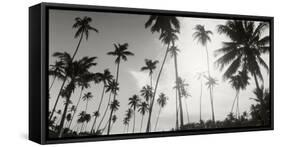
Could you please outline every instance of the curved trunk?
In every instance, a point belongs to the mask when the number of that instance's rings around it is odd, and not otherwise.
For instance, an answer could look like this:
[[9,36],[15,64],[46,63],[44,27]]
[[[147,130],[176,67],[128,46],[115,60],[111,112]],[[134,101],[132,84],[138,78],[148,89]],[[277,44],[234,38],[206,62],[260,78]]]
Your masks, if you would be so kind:
[[107,106],[103,114],[103,116],[96,130],[100,130],[99,129],[106,115],[110,104],[111,96],[111,92],[110,92]]
[[83,90],[85,88],[81,87],[80,95],[77,103],[75,107],[75,109],[73,113],[72,117],[68,126],[69,130],[70,129],[73,119],[77,111],[77,109],[81,99]]
[[183,112],[182,103],[181,94],[179,86],[179,83],[177,81],[179,79],[178,72],[177,60],[177,56],[175,53],[174,58],[175,70],[176,82],[178,95],[178,99],[180,112],[179,115],[180,113],[180,128],[184,127],[183,126]]
[[49,92],[50,91],[55,81],[56,77],[55,75],[53,79],[53,80],[49,88]]
[[155,126],[154,131],[156,131],[159,118],[161,111],[162,107],[160,107],[157,118]]
[[202,78],[200,81],[200,125],[202,121]]
[[142,132],[143,119],[144,115],[142,115],[141,121],[140,132]]
[[[105,91],[105,84],[104,84],[102,92],[101,100],[100,101],[97,111],[99,113],[101,105],[102,104]],[[98,116],[95,117],[90,133],[91,132],[92,134],[96,121]]]
[[156,94],[156,93],[158,86],[159,81],[163,68],[164,65],[167,57],[169,46],[171,44],[168,44],[164,58],[164,59],[161,66],[159,73],[157,77],[155,88],[153,95],[152,101],[150,106],[148,119],[147,124],[146,132],[149,132],[150,131],[151,123],[151,116],[153,108],[154,101]]
[[[107,135],[109,135],[111,126],[111,121],[113,113],[113,108],[110,113],[109,121],[108,126]],[[118,83],[119,70],[120,62],[120,60],[117,65],[117,70],[116,83]],[[115,90],[113,100],[113,102],[116,98],[117,90],[116,92]]]
[[81,34],[78,44],[72,57],[72,62],[77,53],[81,43],[83,36],[84,32],[84,30]]
[[176,97],[176,129],[177,131],[179,127],[178,116],[178,98],[177,93],[178,93],[176,88],[175,93],[176,91],[175,97],[176,95],[175,99]]

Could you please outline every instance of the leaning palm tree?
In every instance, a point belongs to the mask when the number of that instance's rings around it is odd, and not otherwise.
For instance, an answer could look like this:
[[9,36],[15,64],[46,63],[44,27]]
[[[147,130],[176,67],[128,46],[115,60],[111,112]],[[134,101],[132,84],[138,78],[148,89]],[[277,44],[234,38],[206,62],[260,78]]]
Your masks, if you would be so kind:
[[64,109],[62,117],[59,128],[60,129],[59,133],[59,137],[62,137],[64,128],[63,127],[65,119],[69,104],[70,98],[72,94],[75,89],[77,84],[81,77],[82,76],[86,74],[91,74],[89,71],[90,68],[96,65],[97,64],[93,61],[97,58],[95,57],[83,57],[83,58],[70,64],[69,65],[65,70],[66,70],[66,76],[68,77],[69,81],[68,85],[67,86],[64,90],[64,93],[62,93],[66,99],[66,104],[64,107]]
[[174,41],[170,49],[169,50],[170,54],[171,52],[171,57],[174,57],[175,74],[176,82],[176,93],[178,96],[178,102],[179,104],[176,103],[176,110],[178,110],[177,106],[179,105],[179,110],[181,111],[179,111],[181,126],[182,128],[183,122],[182,124],[183,120],[183,115],[182,100],[181,98],[182,96],[179,84],[180,83],[176,80],[179,79],[178,69],[177,56],[179,51],[180,51],[177,47],[176,45],[175,47]]
[[[66,58],[65,57],[57,54],[55,53],[53,56],[61,58],[61,59],[64,63],[65,60],[69,60],[71,62],[73,61],[77,53],[84,35],[86,36],[86,40],[87,40],[89,35],[89,31],[92,30],[98,33],[98,30],[90,25],[89,23],[93,22],[91,21],[93,20],[89,17],[86,16],[82,19],[78,17],[75,18],[75,23],[73,24],[73,28],[77,29],[76,34],[75,32],[74,38],[80,37],[78,44],[72,56],[71,57],[68,53],[68,57]],[[67,80],[67,77],[64,77],[64,79],[58,94],[54,105],[51,113],[49,117],[49,120],[51,120],[54,112],[56,108],[58,101],[60,97],[61,92],[63,89]],[[65,58],[65,59],[62,59],[63,58]]]
[[96,112],[94,113],[98,113],[97,114],[94,119],[93,126],[92,124],[91,132],[93,132],[96,122],[96,121],[99,116],[99,112],[103,101],[104,95],[106,89],[106,85],[111,81],[112,81],[113,77],[110,72],[109,69],[105,69],[103,73],[97,73],[97,75],[100,81],[101,80],[103,83],[103,88],[101,98]]
[[152,102],[149,109],[149,114],[147,123],[146,132],[149,132],[151,128],[151,116],[152,114],[154,101],[156,94],[159,81],[162,71],[164,65],[167,57],[169,46],[170,48],[170,43],[178,39],[176,33],[179,33],[180,29],[180,23],[178,19],[176,17],[172,16],[163,16],[151,15],[148,20],[145,24],[145,28],[151,27],[150,28],[150,29],[152,33],[156,32],[160,33],[160,37],[159,38],[163,43],[167,45],[167,47],[163,61],[159,72],[157,78],[156,82],[155,87],[154,93],[152,98]]
[[160,106],[157,118],[154,131],[156,131],[159,118],[162,108],[166,106],[168,98],[164,93],[160,93],[159,98],[157,100],[158,105]]
[[49,87],[49,91],[50,91],[54,83],[57,78],[60,80],[64,79],[63,63],[62,61],[56,61],[54,65],[50,65],[49,74],[51,76],[53,76],[53,81],[52,81],[50,86]]
[[87,112],[88,102],[93,99],[93,96],[91,92],[87,92],[87,94],[86,92],[82,98],[83,101],[86,101],[85,110],[85,112]]
[[149,105],[146,103],[148,102],[141,102],[138,107],[138,113],[139,111],[142,116],[141,120],[140,133],[142,130],[143,120],[144,116],[146,113],[147,111],[148,113]]
[[236,91],[236,95],[233,102],[230,113],[233,113],[234,105],[236,101],[236,116],[238,120],[240,118],[239,105],[239,95],[240,91],[246,89],[246,87],[249,83],[249,78],[247,72],[248,71],[239,71],[238,74],[230,77],[230,81],[229,81],[231,85]]
[[133,124],[133,132],[134,134],[135,126],[135,116],[136,118],[135,114],[137,114],[135,112],[140,102],[139,96],[137,95],[133,95],[133,96],[129,98],[129,103],[128,103],[133,110],[133,117],[134,115]]
[[269,68],[265,61],[261,58],[262,54],[267,53],[271,50],[269,45],[270,41],[270,37],[265,34],[264,36],[264,31],[268,29],[268,22],[260,22],[258,23],[253,21],[235,20],[229,20],[223,25],[218,25],[218,31],[220,34],[224,34],[232,41],[223,42],[223,47],[215,51],[215,56],[222,55],[216,60],[216,64],[220,67],[220,70],[227,68],[224,73],[223,76],[224,79],[229,79],[231,76],[236,74],[239,69],[247,70],[255,80],[256,87],[260,90],[259,79],[263,82],[263,78],[261,72],[261,66],[267,71],[269,71]]
[[[117,63],[116,79],[116,83],[118,83],[119,73],[119,68],[121,61],[122,60],[127,61],[127,56],[133,56],[134,54],[132,52],[128,51],[128,43],[121,44],[117,43],[119,44],[114,44],[115,50],[107,53],[107,55],[109,55],[116,56],[115,63],[116,65]],[[111,110],[109,120],[107,134],[111,133],[110,132],[110,130],[111,126],[110,128],[113,112],[113,110]],[[113,101],[117,100],[116,99],[116,97],[117,93],[115,92],[113,97]]]
[[99,125],[98,125],[96,130],[98,131],[101,125],[102,124],[105,117],[107,113],[108,109],[110,105],[111,99],[111,94],[117,93],[118,89],[119,91],[118,83],[114,80],[111,81],[110,80],[106,86],[106,90],[104,91],[109,92],[109,95],[107,105],[103,114],[100,122]]
[[[211,40],[210,35],[214,34],[211,32],[213,31],[207,30],[206,30],[204,25],[196,25],[194,29],[195,29],[195,32],[193,34],[194,39],[197,39],[199,44],[200,43],[203,46],[205,46],[206,55],[207,61],[208,77],[211,78],[210,67],[208,66],[210,66],[209,62],[210,62],[208,50],[207,43],[212,41]],[[215,118],[213,102],[213,98],[211,90],[213,88],[209,88],[210,97],[211,103],[212,107],[211,105],[212,111],[212,121],[215,122]]]
[[156,69],[156,64],[160,62],[157,60],[154,61],[149,59],[145,59],[145,66],[141,67],[141,71],[147,71],[145,70],[149,71],[150,81],[150,86],[153,87],[152,84],[153,83],[152,80],[153,71]]

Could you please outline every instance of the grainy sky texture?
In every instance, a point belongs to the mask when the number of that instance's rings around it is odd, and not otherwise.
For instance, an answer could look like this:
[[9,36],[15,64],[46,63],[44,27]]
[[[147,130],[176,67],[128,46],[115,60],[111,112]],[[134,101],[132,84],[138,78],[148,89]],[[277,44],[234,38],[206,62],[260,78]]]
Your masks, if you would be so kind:
[[[91,12],[76,11],[50,10],[49,21],[49,64],[54,64],[55,60],[51,55],[55,52],[67,52],[72,55],[76,47],[79,40],[73,38],[76,30],[72,28],[75,17],[82,17],[86,16],[91,17],[93,21],[90,25],[98,29],[100,33],[90,32],[88,40],[83,40],[75,59],[79,59],[85,56],[96,56],[98,65],[91,69],[92,72],[103,72],[107,67],[115,77],[116,71],[115,58],[105,54],[114,50],[113,43],[129,43],[129,51],[133,52],[136,56],[129,57],[127,62],[121,61],[119,78],[120,88],[117,98],[120,102],[120,107],[116,114],[118,118],[112,129],[112,133],[122,133],[123,129],[123,119],[125,114],[125,110],[128,109],[128,98],[135,94],[141,95],[139,92],[142,86],[149,84],[148,72],[141,72],[140,69],[144,64],[144,59],[160,60],[152,80],[155,82],[163,59],[166,47],[159,40],[159,33],[152,34],[149,29],[145,29],[144,25],[150,15],[143,15]],[[222,41],[228,41],[226,36],[217,34],[216,27],[219,24],[224,24],[227,20],[217,19],[189,18],[184,17],[178,17],[181,24],[179,39],[176,43],[180,51],[178,58],[179,75],[184,78],[189,85],[188,90],[191,96],[183,101],[187,104],[191,122],[199,122],[199,106],[200,82],[197,78],[197,72],[207,71],[206,56],[205,48],[199,44],[192,37],[195,25],[200,24],[204,25],[206,29],[211,30],[214,34],[211,36],[212,42],[208,43],[208,47],[210,58],[210,64],[211,74],[218,80],[218,84],[214,89],[214,99],[215,115],[217,120],[223,120],[230,111],[233,100],[235,96],[235,90],[229,85],[228,81],[223,81],[222,78],[223,71],[219,71],[213,63],[217,57],[214,56],[214,51],[222,47]],[[175,82],[174,61],[169,55],[162,73],[157,94],[163,92],[167,95],[169,99],[160,116],[157,131],[169,130],[175,127],[175,91],[173,88]],[[240,92],[240,111],[250,111],[250,105],[255,101],[248,99],[254,96],[252,92],[255,87],[254,79],[251,77],[250,84],[246,90]],[[94,97],[89,103],[87,112],[93,114],[97,109],[98,104],[100,100],[103,84],[97,84],[91,83],[91,87],[84,92],[91,92]],[[202,109],[202,114],[203,120],[211,119],[211,112],[210,101],[207,87],[203,84]],[[62,83],[61,81],[56,81],[50,92],[50,109],[53,107],[56,96]],[[71,98],[72,103],[76,105],[80,92],[80,88],[77,88]],[[156,103],[152,117],[152,126],[153,130],[159,108]],[[265,87],[268,88],[269,82],[269,75],[262,68],[262,72],[264,79]],[[136,130],[140,130],[140,121],[141,117],[140,113],[136,113]],[[108,98],[108,94],[106,94],[102,105],[101,112],[103,114]],[[81,101],[77,114],[85,109],[86,102]],[[186,106],[183,102],[184,121],[187,122],[186,111]],[[58,109],[63,110],[62,98],[58,104]],[[269,65],[269,56],[264,54],[263,58]],[[144,119],[143,129],[145,129],[147,120],[147,114]],[[88,129],[89,130],[93,122],[93,119],[89,122]],[[70,127],[76,129],[76,122]],[[75,116],[74,121],[78,118]]]

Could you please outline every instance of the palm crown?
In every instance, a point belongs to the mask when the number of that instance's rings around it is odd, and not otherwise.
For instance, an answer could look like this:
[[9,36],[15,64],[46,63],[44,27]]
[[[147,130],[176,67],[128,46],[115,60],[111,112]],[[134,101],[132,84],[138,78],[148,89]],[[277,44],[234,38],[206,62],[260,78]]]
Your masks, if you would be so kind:
[[128,50],[128,43],[121,44],[117,43],[119,44],[114,44],[115,50],[113,52],[109,52],[106,54],[116,56],[116,58],[115,63],[117,63],[115,64],[120,63],[121,59],[125,61],[127,61],[127,56],[131,56],[135,55],[131,52],[126,50]]
[[200,43],[204,46],[206,45],[208,41],[210,42],[211,40],[210,35],[214,34],[211,32],[213,31],[207,30],[205,29],[204,25],[196,25],[194,29],[195,29],[195,32],[193,34],[194,39],[197,39],[198,41],[198,43]]
[[144,65],[141,69],[141,71],[145,71],[148,70],[149,71],[149,75],[152,75],[154,69],[155,71],[156,67],[156,64],[160,62],[157,60],[153,61],[149,59],[145,59],[145,67]]
[[77,28],[77,32],[76,32],[74,37],[76,38],[80,35],[84,33],[85,33],[86,39],[88,39],[89,34],[89,30],[92,30],[96,32],[97,34],[98,32],[99,31],[95,28],[89,25],[91,24],[88,24],[92,22],[92,19],[90,17],[84,16],[84,17],[82,20],[80,17],[76,17],[75,19],[75,23],[73,24],[73,28]]

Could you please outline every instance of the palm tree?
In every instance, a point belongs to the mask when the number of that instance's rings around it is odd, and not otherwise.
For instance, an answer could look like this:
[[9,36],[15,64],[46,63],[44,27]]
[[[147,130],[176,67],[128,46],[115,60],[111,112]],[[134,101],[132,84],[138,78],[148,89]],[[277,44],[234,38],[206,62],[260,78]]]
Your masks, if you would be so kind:
[[197,80],[200,80],[200,99],[199,97],[200,101],[200,107],[199,105],[200,113],[199,122],[202,123],[202,94],[203,88],[202,90],[203,82],[202,80],[205,74],[205,72],[200,72],[198,73],[197,74]]
[[188,91],[187,88],[189,85],[189,84],[184,82],[186,81],[181,78],[179,78],[178,82],[179,80],[179,87],[182,95],[185,99],[185,105],[187,117],[188,123],[190,123],[189,114],[188,110],[187,101],[188,97],[190,97],[191,96]]
[[160,106],[157,118],[155,126],[155,129],[154,130],[156,131],[157,126],[160,114],[163,107],[165,107],[165,106],[167,103],[168,98],[164,93],[160,93],[159,98],[158,97],[157,102],[159,105]]
[[80,132],[82,132],[84,125],[86,112],[85,111],[81,111],[78,116],[80,117],[78,118],[77,123],[80,124],[81,123],[82,124],[80,130]]
[[93,132],[96,122],[97,118],[99,117],[99,113],[103,100],[106,87],[107,84],[111,81],[112,81],[113,77],[110,72],[109,69],[105,69],[103,73],[97,73],[99,80],[101,80],[103,83],[103,88],[101,97],[98,107],[97,111],[94,113],[97,113],[97,116],[96,114],[94,120],[91,130],[91,132]]
[[142,131],[143,119],[146,112],[148,112],[149,106],[147,103],[148,102],[141,102],[138,107],[138,113],[139,111],[142,116],[141,120],[140,133]]
[[87,94],[86,92],[82,98],[84,102],[85,101],[86,101],[85,112],[87,112],[88,103],[93,97],[92,93],[91,92],[87,92]]
[[62,137],[64,128],[63,127],[66,115],[68,108],[69,103],[72,92],[74,92],[75,89],[78,82],[81,78],[81,76],[83,76],[86,74],[91,74],[89,71],[90,68],[96,65],[97,64],[93,61],[97,58],[95,57],[83,57],[83,58],[70,64],[69,65],[65,70],[66,70],[66,74],[70,81],[69,83],[64,90],[65,91],[61,94],[66,98],[66,104],[64,107],[64,109],[61,122],[60,123],[59,129],[60,129],[59,137]]
[[153,96],[152,87],[148,85],[145,86],[144,85],[140,91],[142,97],[143,96],[145,100],[148,104],[149,106],[151,102],[151,97]]
[[106,87],[106,90],[104,91],[109,92],[109,96],[107,105],[102,117],[100,122],[96,130],[98,131],[107,113],[108,109],[110,105],[111,99],[111,94],[117,93],[118,89],[119,91],[118,83],[114,80],[110,81],[108,83],[105,87]]
[[[211,78],[210,68],[209,61],[210,63],[209,59],[209,55],[207,45],[208,42],[211,42],[210,34],[211,35],[213,34],[212,31],[208,30],[206,30],[204,25],[196,25],[194,29],[195,29],[195,32],[193,34],[194,39],[197,39],[199,44],[200,43],[203,46],[205,46],[206,55],[207,61],[208,73],[208,77]],[[215,122],[215,118],[213,102],[212,88],[209,88],[210,98],[211,102],[212,114],[212,121]]]
[[50,91],[56,79],[57,78],[61,80],[62,79],[64,79],[63,63],[64,62],[58,61],[56,61],[54,65],[50,65],[49,74],[51,76],[53,76],[53,82],[52,80],[51,84],[49,88],[49,92]]
[[112,118],[112,123],[111,130],[114,124],[117,120],[118,119],[116,115],[113,115]]
[[211,104],[212,114],[212,120],[214,124],[215,122],[214,111],[213,96],[213,89],[216,84],[217,86],[217,79],[214,78],[209,76],[210,77],[206,76],[205,77],[207,81],[205,84],[206,84],[210,92],[211,99],[210,97]]
[[[65,53],[64,54],[60,53],[61,54],[56,53],[52,56],[57,57],[59,57],[62,61],[63,62],[67,61],[68,62],[72,62],[74,59],[77,53],[81,43],[82,39],[85,33],[86,39],[87,40],[89,35],[89,31],[92,30],[98,33],[98,30],[90,25],[89,23],[93,22],[91,21],[93,20],[89,17],[86,16],[82,19],[76,16],[75,21],[77,21],[73,24],[73,28],[77,28],[77,32],[75,33],[74,38],[78,38],[80,34],[80,38],[77,46],[72,57],[69,54]],[[61,92],[63,89],[67,79],[67,77],[65,77],[62,84],[56,99],[56,101],[54,105],[51,113],[49,117],[49,119],[50,121],[52,117],[57,105],[58,101],[60,97]]]
[[129,107],[127,111],[126,109],[125,117],[126,118],[124,118],[127,124],[127,131],[128,133],[131,117],[132,119],[133,110],[130,108]]
[[[109,55],[116,56],[115,63],[116,65],[117,63],[116,79],[116,83],[118,83],[119,73],[119,68],[121,60],[127,61],[127,56],[133,56],[134,54],[132,52],[128,51],[128,43],[121,44],[117,43],[119,44],[114,44],[115,50],[107,53],[107,55]],[[107,133],[109,136],[110,130],[111,126],[110,128],[112,118],[113,110],[111,110],[109,120]],[[116,91],[114,94],[113,101],[117,100],[116,99],[116,93],[117,95]]]
[[[177,48],[178,47],[174,45],[174,41],[170,49],[169,50],[170,54],[171,52],[171,57],[174,57],[175,74],[176,82],[176,89],[178,96],[179,107],[180,113],[179,112],[180,116],[181,127],[183,127],[183,114],[182,103],[181,96],[182,96],[179,84],[177,81],[177,79],[179,79],[178,71],[177,56],[178,52],[181,51]],[[178,110],[177,107],[178,106],[176,103],[176,110]]]
[[167,47],[163,61],[159,72],[157,78],[154,92],[151,105],[150,104],[149,113],[147,124],[146,132],[149,132],[151,127],[151,117],[153,106],[154,101],[156,94],[157,89],[159,81],[162,71],[164,65],[167,57],[169,46],[170,48],[170,43],[176,40],[177,40],[176,32],[177,33],[179,33],[180,29],[180,23],[178,19],[176,17],[172,16],[163,16],[151,15],[147,22],[145,24],[145,28],[151,27],[150,29],[152,33],[156,32],[160,33],[160,35],[159,39],[162,40],[163,43],[167,45]]
[[269,68],[265,62],[262,58],[261,55],[270,51],[269,43],[270,39],[268,35],[263,35],[263,33],[268,27],[268,22],[261,22],[257,23],[253,21],[235,20],[229,20],[223,25],[218,25],[218,32],[221,34],[225,34],[231,41],[227,42],[223,42],[223,47],[215,51],[215,56],[221,55],[216,61],[217,65],[219,66],[221,70],[227,67],[222,78],[227,79],[236,73],[239,69],[246,70],[250,73],[253,78],[254,76],[255,83],[257,88],[260,89],[260,84],[259,86],[258,78],[263,82],[260,65],[268,71],[269,71]]
[[141,71],[145,71],[148,70],[149,71],[150,81],[150,85],[152,89],[152,78],[153,72],[156,68],[156,64],[160,62],[157,60],[153,61],[148,59],[145,59],[145,66],[141,67]]
[[[111,112],[113,112],[113,113],[117,111],[118,110],[120,106],[120,102],[116,99],[115,100],[114,99],[110,105]],[[110,120],[108,120],[109,122],[107,123],[110,123],[112,120],[112,116]],[[109,125],[107,126],[109,127],[111,126]],[[110,128],[110,129],[111,129],[112,128]]]
[[233,113],[233,110],[235,102],[236,100],[236,115],[238,120],[240,116],[239,107],[239,96],[240,90],[242,90],[246,89],[246,87],[249,83],[249,78],[247,74],[247,71],[239,71],[237,75],[233,76],[230,77],[230,81],[229,81],[231,85],[236,91],[236,95],[233,102],[232,107],[230,112]]
[[126,117],[124,117],[123,122],[124,128],[123,132],[125,133],[126,127],[128,127],[129,123],[129,119]]
[[135,117],[135,112],[139,104],[140,100],[138,95],[133,95],[133,96],[129,98],[129,104],[130,106],[133,110],[133,114],[134,118],[133,123],[133,132],[134,134],[135,124],[135,119],[136,115]]

